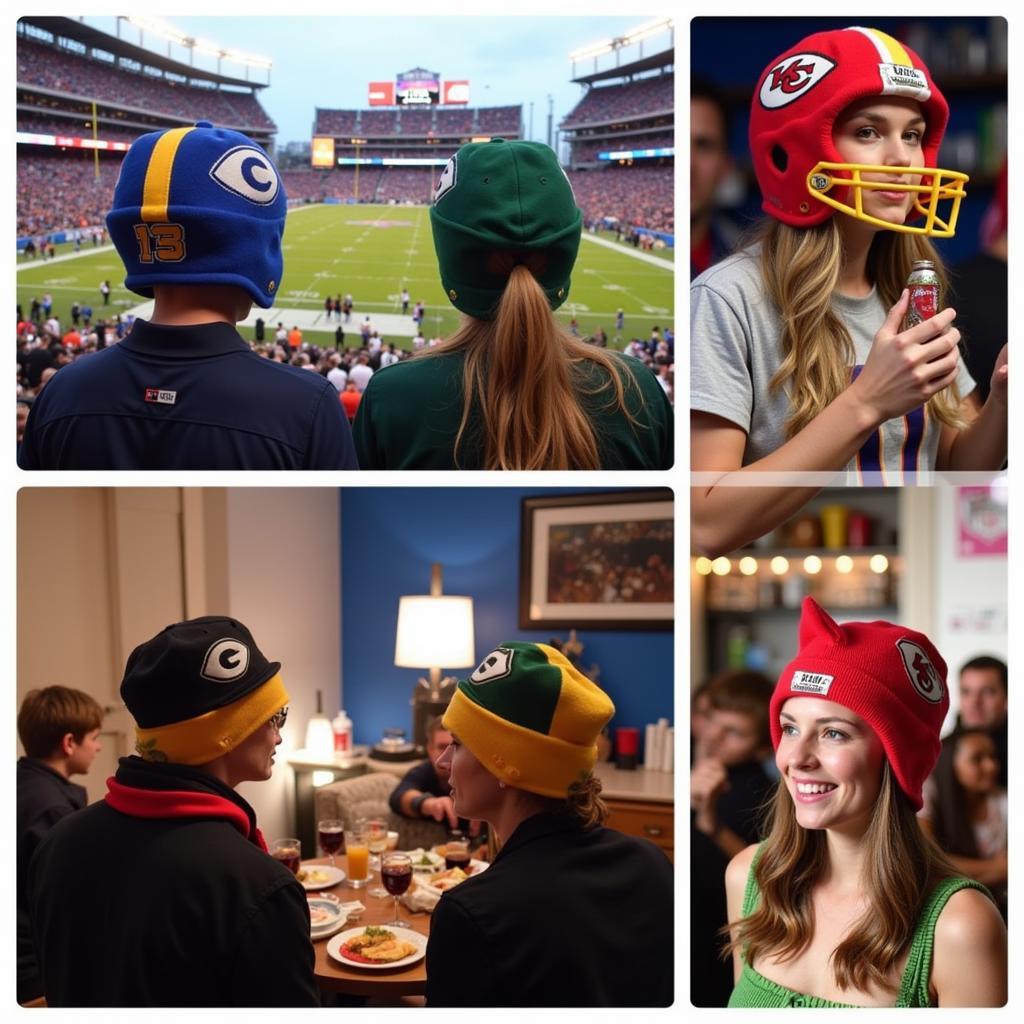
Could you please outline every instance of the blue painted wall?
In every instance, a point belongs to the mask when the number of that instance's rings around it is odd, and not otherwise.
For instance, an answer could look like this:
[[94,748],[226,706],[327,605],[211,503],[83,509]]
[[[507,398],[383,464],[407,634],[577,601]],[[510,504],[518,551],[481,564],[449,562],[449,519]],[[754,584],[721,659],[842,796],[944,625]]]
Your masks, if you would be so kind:
[[[521,631],[518,626],[518,595],[521,500],[525,497],[584,492],[584,488],[562,489],[481,488],[343,488],[340,505],[342,568],[342,703],[355,725],[355,743],[377,743],[385,727],[404,727],[411,736],[412,714],[409,702],[415,681],[422,673],[393,665],[399,596],[429,593],[431,562],[440,562],[444,572],[444,593],[474,598],[475,634],[478,659],[505,640],[548,641],[553,632]],[[665,716],[673,722],[673,632],[628,632],[615,630],[581,632],[583,666],[595,664],[601,668],[600,681],[618,708],[611,725],[641,726]]]

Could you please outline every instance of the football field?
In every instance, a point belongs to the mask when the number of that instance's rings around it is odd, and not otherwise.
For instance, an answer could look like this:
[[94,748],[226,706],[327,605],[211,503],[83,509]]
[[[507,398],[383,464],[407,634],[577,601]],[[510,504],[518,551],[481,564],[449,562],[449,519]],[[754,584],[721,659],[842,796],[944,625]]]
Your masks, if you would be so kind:
[[[316,205],[289,210],[283,247],[285,267],[276,305],[265,312],[256,307],[241,332],[251,338],[257,315],[265,321],[269,339],[278,322],[301,327],[308,342],[333,345],[338,320],[325,318],[324,298],[351,293],[354,305],[351,321],[343,325],[346,346],[359,343],[359,325],[367,315],[386,342],[409,348],[415,330],[410,313],[419,299],[426,305],[425,336],[449,336],[460,316],[447,300],[440,284],[427,207],[351,205]],[[568,299],[556,315],[567,324],[575,316],[583,336],[602,326],[612,347],[620,347],[633,337],[648,338],[652,326],[673,326],[673,263],[670,254],[648,254],[605,240],[596,240],[584,233]],[[111,245],[95,250],[89,245],[75,255],[67,245],[52,262],[18,260],[17,299],[27,316],[33,298],[49,293],[63,328],[69,324],[72,302],[92,306],[94,320],[126,312],[147,317],[152,305],[123,287],[123,267]],[[103,307],[99,287],[107,279],[112,287],[110,306]],[[621,306],[626,318],[621,338],[616,338],[615,313]],[[404,286],[410,294],[409,314],[402,317],[400,295]]]

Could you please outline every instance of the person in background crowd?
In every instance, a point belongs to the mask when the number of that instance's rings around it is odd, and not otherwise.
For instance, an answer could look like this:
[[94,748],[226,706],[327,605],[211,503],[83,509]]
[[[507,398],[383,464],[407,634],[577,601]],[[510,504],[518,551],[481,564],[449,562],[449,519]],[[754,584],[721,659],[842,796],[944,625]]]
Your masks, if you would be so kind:
[[442,284],[450,301],[465,315],[455,335],[436,348],[381,371],[368,386],[354,427],[363,468],[531,469],[668,468],[673,464],[672,408],[651,371],[572,337],[552,315],[566,301],[581,235],[582,216],[555,153],[540,143],[494,139],[461,147],[440,175],[430,213]]
[[957,725],[966,728],[982,728],[989,731],[994,741],[996,758],[999,766],[998,784],[1004,788],[1008,786],[1007,766],[1008,754],[1008,670],[1006,662],[1000,658],[984,655],[970,659],[960,668],[959,683],[960,708]]
[[768,711],[773,689],[771,681],[760,673],[746,670],[724,672],[711,680],[706,689],[708,713],[695,746],[695,761],[691,771],[690,795],[694,826],[714,841],[730,858],[761,838],[761,818],[775,785],[760,765],[771,749]]
[[346,417],[350,423],[354,420],[363,394],[359,390],[355,380],[349,379],[344,388],[339,394],[339,400],[345,412]]
[[990,382],[1001,347],[1008,339],[1008,166],[1004,157],[993,200],[982,221],[981,234],[982,251],[953,267],[950,303],[958,310],[958,323],[964,339],[964,359],[969,371],[978,384],[978,397],[983,402],[988,398]]
[[735,982],[729,1007],[999,1007],[1007,999],[1006,929],[995,903],[983,885],[961,876],[918,825],[923,785],[940,751],[939,731],[949,706],[945,663],[927,636],[903,626],[882,621],[837,623],[811,598],[804,599],[797,654],[781,673],[772,697],[769,719],[780,779],[767,838],[732,858],[726,876]]
[[136,648],[128,658],[119,693],[136,723],[136,756],[122,758],[104,800],[56,824],[40,845],[29,869],[28,888],[37,952],[48,1005],[86,1007],[294,1007],[319,1005],[308,906],[303,889],[291,871],[269,854],[251,807],[235,790],[240,783],[269,780],[289,701],[278,662],[267,662],[246,626],[230,618],[206,617],[173,624]]
[[481,822],[459,819],[454,810],[447,771],[440,768],[437,761],[452,741],[451,734],[443,727],[441,717],[435,717],[426,726],[426,751],[427,759],[409,770],[389,797],[389,805],[394,813],[410,818],[428,818],[448,825],[452,829],[459,829],[473,837],[479,837]]
[[738,228],[717,212],[716,202],[717,190],[732,171],[733,161],[729,151],[729,116],[724,100],[713,84],[691,75],[690,92],[690,274],[691,280],[729,254],[738,240]]
[[993,740],[989,732],[981,728],[963,728],[944,738],[937,764],[924,789],[924,805],[919,813],[922,826],[935,840],[960,872],[988,886],[993,892],[1005,919],[1007,910],[1007,883],[1008,871],[1007,848],[1008,804],[1006,790],[998,784],[999,765]]
[[[235,329],[256,303],[269,308],[278,293],[283,266],[281,247],[287,201],[276,169],[268,156],[244,135],[201,122],[195,126],[145,134],[132,145],[123,163],[108,221],[113,241],[126,268],[126,287],[156,301],[151,321],[136,320],[125,340],[73,365],[50,384],[30,413],[19,464],[25,469],[356,469],[350,428],[338,404],[334,387],[321,377],[259,359]],[[148,172],[167,163],[163,179]]]
[[549,645],[516,642],[499,645],[457,689],[441,722],[453,739],[439,760],[439,769],[449,775],[455,814],[485,820],[503,843],[490,867],[444,894],[434,911],[426,957],[428,1006],[507,1007],[670,1006],[673,996],[673,881],[670,860],[652,843],[603,827],[607,812],[593,771],[600,733],[615,711],[610,698]]
[[85,807],[87,802],[86,789],[71,781],[72,776],[87,774],[96,756],[102,749],[99,735],[103,719],[103,709],[91,696],[81,691],[61,686],[51,686],[26,693],[17,716],[18,736],[25,753],[17,762],[16,807],[17,907],[17,999],[20,1004],[38,999],[45,994],[34,951],[28,893],[28,868],[34,854],[43,838],[55,824],[68,815]]

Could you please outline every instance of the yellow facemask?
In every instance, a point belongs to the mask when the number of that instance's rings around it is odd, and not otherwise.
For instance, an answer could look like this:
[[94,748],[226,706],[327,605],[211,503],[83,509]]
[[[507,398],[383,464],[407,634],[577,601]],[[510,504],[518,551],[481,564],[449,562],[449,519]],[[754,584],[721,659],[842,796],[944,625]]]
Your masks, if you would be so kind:
[[[961,200],[967,195],[963,187],[970,178],[964,173],[933,168],[901,167],[830,162],[823,161],[816,164],[806,177],[807,190],[812,197],[861,221],[894,231],[940,238],[954,237]],[[867,214],[863,208],[863,189],[914,193],[913,209],[925,219],[923,224],[895,224]],[[902,175],[931,178],[931,184],[913,184],[862,180],[863,173],[892,175],[895,171]],[[853,205],[841,202],[828,193],[835,188],[850,189]],[[938,217],[939,203],[946,201],[952,203],[946,220]],[[843,172],[850,177],[836,176],[834,172]]]

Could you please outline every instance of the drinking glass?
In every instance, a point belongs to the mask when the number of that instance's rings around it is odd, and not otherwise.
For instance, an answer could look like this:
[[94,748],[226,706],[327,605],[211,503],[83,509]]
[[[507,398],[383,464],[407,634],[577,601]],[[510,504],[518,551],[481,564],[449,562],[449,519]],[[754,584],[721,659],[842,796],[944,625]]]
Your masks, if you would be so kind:
[[272,841],[270,848],[270,852],[272,856],[290,870],[294,875],[298,873],[301,860],[301,841],[296,838],[283,838]]
[[[371,856],[371,869],[379,872],[381,868],[381,855],[387,848],[388,827],[386,821],[382,819],[369,819],[367,823],[367,843]],[[390,893],[379,884],[368,890],[368,895],[377,898],[386,898]]]
[[388,852],[383,855],[381,869],[381,878],[386,889],[394,898],[395,919],[386,923],[384,927],[409,927],[408,923],[399,918],[399,896],[409,889],[413,875],[411,858],[405,853]]
[[326,819],[318,821],[318,837],[320,846],[324,853],[329,856],[331,866],[336,867],[335,855],[344,849],[344,840],[343,821],[336,819]]
[[461,832],[452,832],[445,844],[445,864],[447,871],[457,867],[467,872],[471,859],[469,841]]
[[365,820],[360,819],[349,829],[345,831],[344,836],[348,868],[348,884],[356,890],[367,886],[369,871],[369,849],[367,843],[367,833]]

